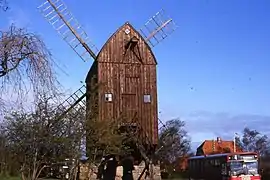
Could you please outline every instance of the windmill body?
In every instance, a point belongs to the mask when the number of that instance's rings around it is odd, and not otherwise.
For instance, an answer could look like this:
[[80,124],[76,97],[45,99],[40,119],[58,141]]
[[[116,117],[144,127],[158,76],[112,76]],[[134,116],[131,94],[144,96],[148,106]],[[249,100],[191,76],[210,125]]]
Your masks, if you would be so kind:
[[[156,68],[157,62],[150,46],[153,47],[167,37],[176,29],[176,25],[171,18],[166,17],[163,9],[150,18],[139,31],[135,30],[130,23],[126,23],[117,30],[107,41],[97,55],[98,48],[93,44],[81,25],[69,10],[66,4],[61,0],[45,0],[38,8],[45,19],[49,22],[62,38],[76,53],[83,61],[95,60],[89,71],[86,78],[86,93],[84,85],[64,101],[59,106],[63,112],[59,118],[61,118],[73,108],[80,106],[86,109],[86,114],[91,114],[91,112],[96,112],[98,121],[114,119],[120,119],[120,128],[134,126],[136,130],[136,145],[140,155],[145,159],[149,159],[148,156],[154,153],[158,140],[158,132],[159,120],[158,120]],[[93,89],[98,85],[97,92],[93,93]]]
[[[127,124],[123,124],[120,126],[130,125],[131,123],[144,131],[144,134],[138,134],[139,138],[144,138],[148,137],[148,143],[152,146],[157,144],[158,134],[157,100],[156,68],[157,62],[153,53],[149,46],[142,36],[133,28],[131,24],[125,23],[111,36],[100,51],[87,76],[86,80],[87,94],[86,96],[87,112],[91,112],[94,103],[96,103],[98,108],[98,120],[103,121],[113,119],[118,119]],[[96,85],[93,81],[99,84],[98,93],[93,94],[92,87]],[[90,98],[90,96],[98,96],[95,98]],[[96,99],[97,102],[93,102],[92,99]]]

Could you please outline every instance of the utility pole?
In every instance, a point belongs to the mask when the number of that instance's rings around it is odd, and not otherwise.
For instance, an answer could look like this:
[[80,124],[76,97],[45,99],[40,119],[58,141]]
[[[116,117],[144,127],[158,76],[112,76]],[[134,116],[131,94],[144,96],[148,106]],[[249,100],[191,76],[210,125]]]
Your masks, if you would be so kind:
[[236,137],[239,137],[238,133],[234,133],[234,137],[233,144],[234,148],[233,146],[233,151],[236,152]]

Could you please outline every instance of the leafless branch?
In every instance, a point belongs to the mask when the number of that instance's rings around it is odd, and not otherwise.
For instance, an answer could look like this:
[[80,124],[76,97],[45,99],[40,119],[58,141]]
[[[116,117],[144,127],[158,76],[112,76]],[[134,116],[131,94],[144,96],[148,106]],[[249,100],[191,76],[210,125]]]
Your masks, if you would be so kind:
[[53,61],[52,56],[50,52],[47,48],[42,40],[36,35],[27,31],[26,29],[18,28],[13,25],[11,25],[9,29],[5,31],[0,30],[0,80],[2,81],[1,88],[8,91],[12,88],[18,95],[22,95],[32,90],[36,96],[40,92],[56,92],[59,84],[56,80],[54,72],[52,66]]

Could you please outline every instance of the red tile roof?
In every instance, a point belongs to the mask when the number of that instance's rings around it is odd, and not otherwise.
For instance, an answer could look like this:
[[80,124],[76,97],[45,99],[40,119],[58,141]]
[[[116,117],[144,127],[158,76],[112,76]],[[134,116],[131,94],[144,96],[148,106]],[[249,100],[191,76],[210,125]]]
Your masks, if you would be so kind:
[[[197,149],[197,155],[203,155],[216,154],[220,153],[233,152],[234,150],[234,143],[233,141],[215,140],[205,140]],[[241,147],[240,149],[237,145],[236,147],[236,152],[242,152]]]

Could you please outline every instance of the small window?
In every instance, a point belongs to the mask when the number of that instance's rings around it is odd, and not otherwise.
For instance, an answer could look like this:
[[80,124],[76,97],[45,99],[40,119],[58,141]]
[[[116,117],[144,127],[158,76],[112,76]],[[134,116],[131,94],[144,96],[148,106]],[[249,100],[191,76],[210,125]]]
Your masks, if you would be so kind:
[[148,93],[147,95],[144,95],[144,103],[150,103],[151,101],[151,97]]
[[112,93],[105,93],[105,101],[107,102],[111,102],[112,100]]

